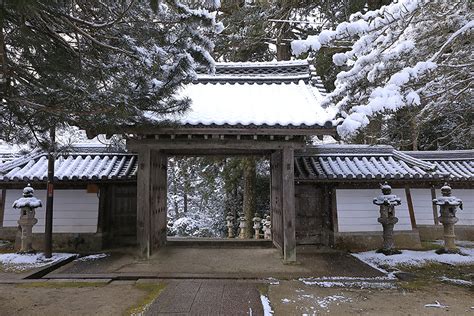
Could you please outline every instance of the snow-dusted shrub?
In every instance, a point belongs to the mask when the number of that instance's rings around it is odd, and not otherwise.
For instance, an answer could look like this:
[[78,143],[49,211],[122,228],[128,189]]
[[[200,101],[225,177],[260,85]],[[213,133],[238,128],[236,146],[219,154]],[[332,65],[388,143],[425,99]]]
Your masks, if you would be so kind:
[[347,67],[337,77],[334,91],[327,95],[324,105],[337,105],[340,111],[343,121],[338,127],[338,131],[341,136],[350,136],[369,123],[369,119],[376,114],[389,111],[396,111],[404,107],[413,106],[420,107],[415,118],[416,126],[443,115],[457,116],[458,127],[453,125],[454,133],[462,134],[469,131],[470,124],[462,122],[463,117],[461,113],[471,110],[473,73],[472,32],[474,26],[472,4],[466,0],[449,1],[399,0],[377,10],[353,14],[348,22],[341,23],[335,29],[322,31],[319,35],[310,36],[306,39],[292,42],[293,53],[297,55],[310,51],[317,51],[323,46],[338,46],[350,43],[348,50],[333,56],[333,61],[336,65]]

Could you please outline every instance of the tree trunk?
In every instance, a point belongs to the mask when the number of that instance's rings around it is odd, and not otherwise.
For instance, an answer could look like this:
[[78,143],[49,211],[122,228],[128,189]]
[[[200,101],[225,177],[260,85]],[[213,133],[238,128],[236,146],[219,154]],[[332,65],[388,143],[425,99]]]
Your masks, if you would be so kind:
[[253,223],[252,219],[254,216],[256,209],[255,189],[256,187],[256,166],[255,157],[247,157],[243,159],[243,187],[244,191],[243,202],[243,211],[247,221],[246,238],[252,238],[253,234]]
[[46,211],[45,214],[45,230],[44,249],[44,253],[46,258],[51,258],[52,254],[52,244],[53,222],[53,209],[54,187],[54,177],[55,155],[55,127],[52,127],[50,131],[50,139],[51,143],[49,149],[48,156],[47,189]]

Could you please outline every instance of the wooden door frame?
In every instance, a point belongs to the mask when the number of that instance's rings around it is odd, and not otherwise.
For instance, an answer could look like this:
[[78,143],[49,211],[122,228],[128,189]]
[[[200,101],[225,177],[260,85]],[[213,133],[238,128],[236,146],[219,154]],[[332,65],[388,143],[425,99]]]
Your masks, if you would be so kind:
[[[181,155],[198,156],[204,153],[208,155],[233,155],[237,153],[244,155],[254,155],[258,153],[265,155],[271,154],[271,162],[280,166],[277,173],[271,172],[272,181],[278,184],[279,189],[277,193],[272,195],[271,216],[273,218],[274,199],[279,196],[282,218],[282,224],[280,230],[282,240],[277,247],[281,250],[284,262],[296,262],[295,210],[294,183],[294,153],[295,145],[288,143],[283,144],[279,142],[268,146],[268,142],[262,149],[256,151],[256,145],[250,147],[240,143],[227,143],[223,146],[214,146],[217,144],[210,142],[205,147],[201,141],[197,147],[198,151],[193,152],[193,143],[176,141],[172,143],[168,142],[162,143],[158,142],[154,143],[147,140],[140,146],[136,140],[133,144],[133,148],[138,151],[137,190],[137,239],[141,256],[148,258],[166,243],[167,183],[167,170],[162,166],[167,166],[167,157],[171,155]],[[277,225],[271,225],[277,229]]]

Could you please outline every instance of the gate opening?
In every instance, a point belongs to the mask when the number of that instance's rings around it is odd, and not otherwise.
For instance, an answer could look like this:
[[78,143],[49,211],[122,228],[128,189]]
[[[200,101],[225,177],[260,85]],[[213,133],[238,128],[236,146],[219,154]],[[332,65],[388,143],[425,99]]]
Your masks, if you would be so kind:
[[[264,240],[265,222],[270,219],[270,167],[269,156],[169,156],[167,167],[167,241],[178,240],[242,240],[257,239],[256,230],[260,239]],[[260,227],[256,229],[256,221]],[[261,221],[253,220],[260,217]]]

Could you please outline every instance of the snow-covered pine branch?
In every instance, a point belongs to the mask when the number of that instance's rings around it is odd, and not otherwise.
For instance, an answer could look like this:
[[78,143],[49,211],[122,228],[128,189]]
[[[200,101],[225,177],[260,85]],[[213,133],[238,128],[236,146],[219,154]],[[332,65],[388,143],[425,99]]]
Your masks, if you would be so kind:
[[344,66],[345,70],[338,74],[335,84],[336,88],[325,99],[325,104],[334,104],[339,107],[344,122],[338,126],[338,132],[345,137],[352,136],[369,123],[369,119],[373,114],[394,111],[407,106],[413,106],[421,108],[416,119],[420,124],[430,116],[442,115],[454,106],[459,108],[468,107],[472,101],[473,63],[472,45],[473,13],[468,0],[447,1],[401,0],[373,11],[353,14],[348,22],[341,23],[333,30],[322,31],[319,35],[311,36],[306,39],[292,42],[293,54],[298,55],[310,51],[317,51],[323,46],[332,46],[338,41],[353,41],[348,51],[333,55],[333,61],[336,65]]

